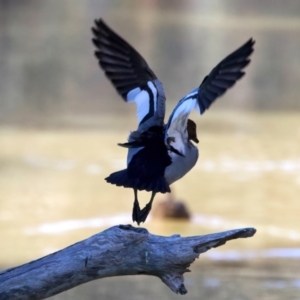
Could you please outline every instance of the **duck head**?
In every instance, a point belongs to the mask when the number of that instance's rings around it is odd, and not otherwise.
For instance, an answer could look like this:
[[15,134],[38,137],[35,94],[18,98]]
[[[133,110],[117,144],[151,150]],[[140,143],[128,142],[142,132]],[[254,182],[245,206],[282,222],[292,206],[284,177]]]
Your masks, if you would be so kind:
[[188,118],[187,125],[188,139],[194,141],[195,143],[199,143],[199,141],[197,137],[197,128],[196,124],[193,120],[189,119]]

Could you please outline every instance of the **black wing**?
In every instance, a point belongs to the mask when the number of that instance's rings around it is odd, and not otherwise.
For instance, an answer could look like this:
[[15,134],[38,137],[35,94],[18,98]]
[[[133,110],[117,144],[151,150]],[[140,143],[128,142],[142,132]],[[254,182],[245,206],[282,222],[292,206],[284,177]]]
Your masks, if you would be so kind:
[[243,70],[251,61],[249,58],[253,51],[254,51],[253,46],[255,41],[251,38],[243,45],[225,58],[211,71],[209,75],[205,77],[199,88],[199,92],[197,97],[199,108],[201,114],[210,107],[210,106],[217,98],[222,95],[230,88],[234,85],[236,81],[243,77],[245,73]]
[[94,54],[98,59],[101,67],[118,92],[126,102],[135,102],[137,106],[137,114],[140,124],[154,117],[154,125],[159,125],[163,122],[165,111],[165,93],[162,85],[143,57],[130,45],[122,38],[107,26],[102,19],[95,20],[95,27],[91,28],[94,35],[93,42],[97,49]]

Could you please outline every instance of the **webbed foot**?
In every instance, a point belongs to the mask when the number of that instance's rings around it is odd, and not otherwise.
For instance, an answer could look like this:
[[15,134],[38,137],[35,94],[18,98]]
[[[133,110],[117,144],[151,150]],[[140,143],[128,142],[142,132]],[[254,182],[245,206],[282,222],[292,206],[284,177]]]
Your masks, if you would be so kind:
[[137,222],[138,226],[140,224],[139,220],[139,216],[141,212],[138,200],[136,199],[135,199],[133,207],[132,216],[132,218],[133,222]]

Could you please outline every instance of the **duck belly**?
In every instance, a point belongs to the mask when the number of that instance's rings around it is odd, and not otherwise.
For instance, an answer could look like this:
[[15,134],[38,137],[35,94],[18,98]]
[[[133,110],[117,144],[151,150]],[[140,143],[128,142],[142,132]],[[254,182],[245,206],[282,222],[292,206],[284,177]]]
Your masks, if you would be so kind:
[[192,147],[186,147],[189,148],[185,152],[185,156],[183,157],[178,155],[174,153],[168,154],[171,156],[172,160],[172,164],[167,167],[165,171],[165,178],[169,185],[181,178],[193,168],[198,160],[199,154],[198,148],[193,145],[190,146]]

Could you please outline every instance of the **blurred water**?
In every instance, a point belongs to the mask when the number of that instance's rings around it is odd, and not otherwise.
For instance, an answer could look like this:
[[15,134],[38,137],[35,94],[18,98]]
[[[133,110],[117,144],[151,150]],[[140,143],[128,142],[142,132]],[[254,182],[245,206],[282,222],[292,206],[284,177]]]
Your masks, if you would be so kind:
[[[199,162],[187,176],[172,186],[175,196],[184,200],[192,212],[192,222],[160,221],[152,218],[144,225],[153,233],[164,235],[179,233],[183,235],[201,234],[247,226],[257,227],[258,231],[254,238],[234,241],[202,256],[213,262],[204,264],[205,275],[197,265],[189,278],[190,290],[199,291],[196,287],[200,281],[203,299],[294,299],[299,292],[299,276],[290,260],[299,259],[300,125],[299,83],[300,47],[300,1],[284,1],[225,1],[125,1],[10,1],[1,0],[0,5],[0,230],[3,242],[0,251],[0,265],[7,267],[50,253],[115,224],[131,222],[132,191],[109,185],[103,180],[108,174],[125,166],[125,151],[115,145],[125,140],[129,130],[136,127],[135,108],[122,102],[98,67],[94,57],[90,28],[95,18],[103,17],[110,25],[138,49],[164,84],[168,99],[168,113],[184,94],[199,84],[207,73],[224,57],[252,36],[257,42],[250,66],[246,68],[247,75],[202,117],[192,114],[197,123],[201,154]],[[100,295],[113,298],[115,282],[127,291],[128,299],[151,299],[155,289],[166,298],[172,295],[168,290],[161,290],[162,285],[147,278],[135,279],[110,279],[98,289],[96,284],[86,285],[55,298],[66,299],[77,297],[94,299]],[[133,282],[140,291],[136,294],[131,291]],[[158,285],[151,291],[147,289],[149,283]],[[198,299],[199,293],[187,297]],[[143,193],[142,197],[145,201],[149,196]],[[234,285],[239,285],[240,291],[235,290]],[[228,281],[228,273],[233,281]]]
[[[241,295],[250,295],[255,299],[254,291],[266,298],[274,294],[280,299],[299,292],[295,284],[300,277],[293,267],[299,261],[299,192],[300,188],[299,165],[300,114],[211,112],[208,117],[198,121],[201,157],[195,168],[184,178],[172,186],[175,198],[183,200],[192,212],[191,222],[166,221],[149,218],[144,226],[153,233],[163,235],[178,233],[185,235],[204,234],[241,227],[254,226],[258,230],[256,235],[250,239],[233,241],[202,256],[199,262],[208,264],[203,275],[201,265],[192,267],[193,272],[188,278],[196,282],[188,289],[193,292],[189,299],[195,299],[199,284],[203,284],[203,292],[209,290],[215,299],[228,299],[237,293],[232,286],[239,285]],[[76,242],[113,225],[131,223],[132,191],[107,184],[102,178],[125,166],[125,151],[115,144],[126,137],[127,131],[121,121],[113,130],[50,130],[1,128],[0,133],[0,189],[1,193],[0,228],[3,243],[0,251],[1,263],[7,267],[45,255]],[[161,284],[146,277],[133,279],[120,278],[84,286],[56,297],[56,299],[70,299],[75,297],[93,299],[98,295],[113,297],[116,283],[120,294],[125,290],[129,299],[138,295],[147,299],[153,298],[153,292],[146,288],[150,283],[158,289],[162,288]],[[204,284],[210,278],[214,278],[221,284],[213,288]],[[125,118],[130,129],[134,124],[134,118]],[[229,268],[232,278],[230,285],[225,278]],[[170,292],[166,289],[159,292],[168,296]],[[265,272],[265,264],[270,265],[270,272]],[[144,202],[149,196],[143,193],[141,197]],[[162,200],[162,196],[157,196],[155,204]],[[295,128],[297,133],[291,133],[289,128]],[[242,272],[250,275],[237,276]],[[259,267],[254,269],[255,261]],[[227,267],[221,268],[226,261]],[[211,269],[220,269],[214,273]]]

